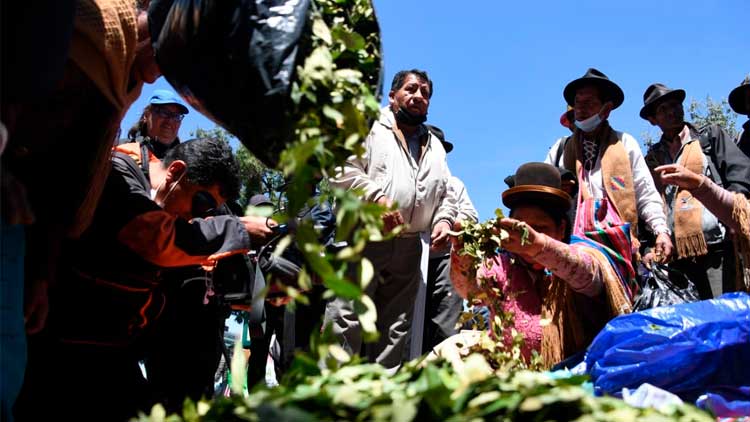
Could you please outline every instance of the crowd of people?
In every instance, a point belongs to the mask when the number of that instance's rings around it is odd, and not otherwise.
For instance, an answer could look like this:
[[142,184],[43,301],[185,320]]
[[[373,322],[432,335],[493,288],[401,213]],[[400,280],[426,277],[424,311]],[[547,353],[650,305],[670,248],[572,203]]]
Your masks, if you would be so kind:
[[[15,68],[28,70],[38,83],[34,91],[18,92],[3,81],[0,150],[2,157],[2,420],[42,420],[60,418],[124,420],[158,401],[177,411],[185,398],[212,394],[213,377],[223,353],[224,322],[231,309],[214,292],[217,281],[264,278],[293,284],[304,263],[293,247],[279,255],[261,256],[256,265],[248,259],[278,233],[279,224],[259,214],[246,215],[236,202],[240,194],[239,168],[230,146],[218,139],[179,140],[179,127],[189,110],[181,97],[168,90],[155,90],[134,127],[120,141],[119,128],[126,110],[160,74],[150,43],[146,1],[112,0],[63,1],[46,16],[73,15],[70,27],[48,27],[66,47],[52,52],[44,69],[29,65],[31,58],[19,53]],[[662,131],[662,138],[643,155],[635,137],[611,127],[607,118],[624,102],[623,90],[598,69],[590,69],[562,90],[568,109],[560,121],[572,132],[553,144],[543,162],[521,164],[501,196],[511,215],[496,224],[510,234],[498,255],[484,262],[477,276],[491,281],[509,298],[503,305],[515,314],[515,328],[525,337],[524,360],[537,351],[548,368],[584,350],[609,319],[632,310],[639,288],[635,267],[666,264],[688,275],[704,300],[750,286],[750,120],[736,140],[718,125],[695,127],[684,119],[685,92],[656,82],[645,89],[640,116]],[[426,123],[434,85],[427,72],[413,68],[396,73],[385,105],[364,142],[364,154],[349,159],[330,182],[331,186],[363,192],[363,199],[386,207],[382,217],[384,232],[399,231],[391,239],[369,243],[361,254],[372,262],[376,277],[364,289],[376,306],[378,341],[365,343],[353,301],[342,298],[324,299],[321,285],[312,289],[310,306],[286,309],[284,299],[252,305],[265,312],[266,327],[250,341],[249,383],[264,382],[266,360],[275,338],[282,351],[275,354],[276,373],[285,371],[294,350],[304,348],[314,328],[329,325],[346,350],[394,371],[405,361],[424,354],[455,333],[465,300],[473,298],[480,287],[452,231],[479,218],[463,183],[450,172],[448,155],[454,147],[440,128]],[[299,219],[312,219],[322,244],[332,247],[336,206],[321,202],[300,212]],[[729,103],[737,113],[750,116],[750,79],[729,93]],[[267,197],[255,195],[249,202],[252,207],[274,207]]]
[[[511,216],[496,223],[510,233],[500,254],[484,263],[476,275],[470,269],[471,257],[462,255],[457,237],[451,250],[443,244],[447,227],[461,228],[461,221],[477,221],[477,215],[461,182],[448,170],[446,154],[454,145],[445,143],[443,131],[425,123],[432,93],[432,82],[424,71],[413,69],[396,73],[390,89],[388,102],[365,142],[365,154],[351,159],[332,183],[338,187],[363,190],[364,199],[396,208],[382,216],[387,230],[403,223],[409,228],[390,241],[370,245],[363,255],[374,262],[377,275],[366,291],[374,298],[378,313],[379,342],[362,346],[361,331],[350,301],[338,299],[328,303],[325,316],[346,349],[394,370],[408,357],[420,356],[457,332],[456,322],[463,306],[456,296],[471,298],[478,293],[478,278],[492,280],[508,299],[503,306],[515,315],[516,330],[524,336],[526,359],[536,350],[548,367],[582,351],[609,319],[632,310],[641,285],[635,273],[639,265],[670,265],[693,280],[703,300],[719,296],[725,292],[749,289],[747,197],[750,193],[750,157],[742,152],[747,150],[747,128],[734,140],[718,124],[697,128],[684,120],[684,92],[655,82],[645,90],[640,116],[662,130],[663,136],[644,156],[635,137],[610,127],[607,117],[625,101],[622,89],[599,70],[591,68],[562,90],[568,107],[560,122],[572,132],[553,143],[543,163],[526,163],[505,180],[509,187],[502,196]],[[750,102],[750,86],[746,80],[730,94],[730,104],[736,112],[747,115]],[[521,242],[516,229],[522,223],[529,240]]]

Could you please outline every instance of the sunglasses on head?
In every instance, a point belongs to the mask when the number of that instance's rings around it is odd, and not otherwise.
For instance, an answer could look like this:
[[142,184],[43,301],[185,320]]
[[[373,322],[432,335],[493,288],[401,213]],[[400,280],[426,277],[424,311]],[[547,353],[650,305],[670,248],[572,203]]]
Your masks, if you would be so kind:
[[216,211],[217,205],[216,199],[207,191],[197,191],[192,199],[191,215],[195,218],[204,218],[209,216],[213,216]]

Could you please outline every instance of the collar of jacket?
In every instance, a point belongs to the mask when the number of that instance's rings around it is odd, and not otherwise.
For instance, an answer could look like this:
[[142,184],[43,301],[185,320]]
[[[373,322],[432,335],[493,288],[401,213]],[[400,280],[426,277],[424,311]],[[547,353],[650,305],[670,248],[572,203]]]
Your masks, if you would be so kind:
[[[378,122],[385,127],[392,131],[395,135],[406,154],[410,155],[405,135],[396,124],[395,116],[389,107],[384,107],[381,112]],[[417,129],[417,133],[420,139],[421,146],[420,157],[420,162],[422,157],[424,157],[426,150],[430,148],[430,133],[424,125],[419,125]]]
[[[389,107],[384,107],[381,111],[378,121],[381,124],[392,131],[395,127],[397,129],[396,119],[394,114]],[[429,132],[426,127],[422,124],[420,124],[417,129],[419,136],[423,136],[425,133]]]
[[[683,123],[689,128],[691,141],[697,139],[701,136],[699,129],[692,124],[688,122]],[[659,140],[654,146],[654,148],[658,147],[659,148],[667,148],[668,150],[666,139],[663,133]]]

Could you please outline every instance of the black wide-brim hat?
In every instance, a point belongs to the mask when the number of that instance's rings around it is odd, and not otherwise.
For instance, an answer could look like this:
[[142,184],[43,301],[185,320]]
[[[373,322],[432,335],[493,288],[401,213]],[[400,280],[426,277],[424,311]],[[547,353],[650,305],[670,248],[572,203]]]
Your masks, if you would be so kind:
[[571,208],[571,197],[561,189],[561,175],[557,168],[549,164],[538,162],[531,162],[520,166],[513,177],[513,186],[502,193],[502,200],[504,205],[511,209],[523,204],[536,205],[547,209],[551,208],[566,212]]
[[744,115],[750,115],[750,111],[747,107],[747,103],[745,101],[745,97],[747,91],[750,91],[750,76],[747,76],[739,86],[733,89],[729,95],[728,101],[730,106],[736,113]]
[[594,68],[589,68],[583,76],[568,83],[563,92],[564,98],[569,106],[573,106],[576,92],[581,87],[587,85],[594,85],[600,90],[604,97],[609,99],[613,104],[613,109],[618,108],[624,101],[624,94],[621,88],[613,82],[602,72]]
[[643,95],[644,105],[641,109],[639,114],[641,118],[648,120],[649,116],[653,115],[655,107],[661,102],[671,98],[675,98],[681,103],[685,100],[686,94],[684,90],[680,89],[669,89],[666,85],[659,83],[654,83],[647,88]]

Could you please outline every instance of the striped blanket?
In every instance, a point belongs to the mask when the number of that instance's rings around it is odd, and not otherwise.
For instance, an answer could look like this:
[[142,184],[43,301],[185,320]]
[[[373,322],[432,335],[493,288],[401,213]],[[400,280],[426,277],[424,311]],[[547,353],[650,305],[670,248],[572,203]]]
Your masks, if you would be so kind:
[[622,221],[616,210],[607,199],[595,200],[589,198],[584,200],[579,199],[575,222],[571,239],[571,244],[582,243],[601,252],[606,257],[615,270],[631,302],[637,294],[639,289],[632,262],[630,229],[630,223]]

